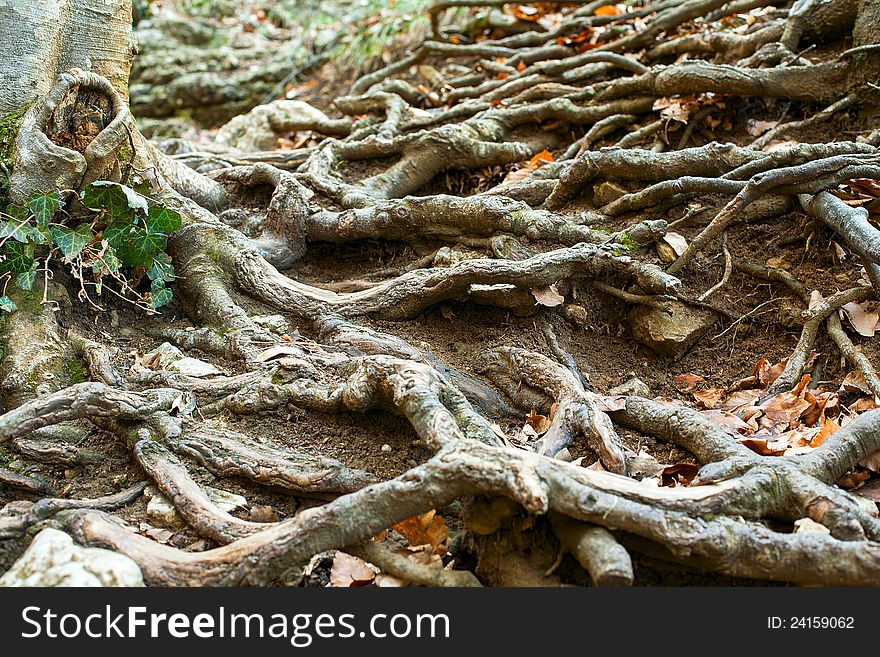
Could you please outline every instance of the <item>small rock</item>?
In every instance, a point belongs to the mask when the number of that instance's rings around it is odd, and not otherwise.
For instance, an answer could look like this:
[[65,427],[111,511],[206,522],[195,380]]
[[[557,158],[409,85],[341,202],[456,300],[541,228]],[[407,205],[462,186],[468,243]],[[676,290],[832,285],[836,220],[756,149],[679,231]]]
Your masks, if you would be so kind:
[[200,539],[185,547],[184,550],[188,552],[200,552],[204,551],[208,548],[208,544],[206,540]]
[[628,193],[627,190],[617,183],[610,181],[603,181],[594,186],[593,195],[593,199],[594,205],[598,208],[617,200],[621,197]]
[[225,491],[206,486],[204,489],[210,500],[225,512],[230,513],[238,509],[244,509],[248,507],[248,503],[245,497]]
[[650,388],[632,373],[629,378],[621,384],[612,388],[608,392],[609,395],[616,395],[637,396],[650,398],[652,395]]
[[655,249],[661,261],[668,264],[674,262],[678,257],[673,247],[661,241],[655,242]]
[[447,247],[439,248],[432,263],[434,267],[451,267],[466,260],[485,258],[485,253],[470,249],[458,247]]
[[383,444],[380,449],[382,453],[389,453],[392,451],[392,447],[388,444]]
[[172,363],[166,368],[168,371],[175,372],[191,377],[200,378],[222,374],[221,370],[209,363],[201,360],[189,357],[184,357]]
[[175,529],[181,528],[186,524],[171,502],[154,488],[149,487],[145,490],[144,494],[149,500],[147,505],[146,514],[147,519],[154,525]]
[[251,522],[266,523],[278,522],[279,518],[277,513],[271,506],[263,505],[254,505],[250,510],[249,519]]
[[691,307],[679,301],[668,301],[671,312],[640,305],[631,309],[628,314],[628,320],[632,334],[636,340],[662,355],[674,357],[680,356],[701,337],[705,334],[718,319],[718,315],[714,311]]
[[153,370],[159,370],[166,369],[172,363],[185,357],[183,352],[175,346],[168,342],[164,342],[158,347],[145,354],[139,358],[141,365]]
[[554,459],[566,462],[570,462],[574,459],[568,448],[563,448],[557,452]]
[[168,543],[172,537],[172,532],[167,529],[161,528],[150,528],[144,532],[150,537],[156,541],[162,543]]
[[561,307],[560,311],[563,317],[578,327],[582,329],[586,327],[588,318],[586,309],[582,305],[576,304],[566,304]]
[[164,370],[179,373],[188,376],[199,378],[222,374],[220,370],[213,365],[204,361],[186,356],[176,347],[166,342],[155,349],[145,354],[139,359],[142,366],[152,370]]
[[288,321],[281,315],[267,315],[259,316],[252,316],[252,320],[256,325],[279,334],[287,334],[290,326]]
[[416,467],[418,464],[416,460],[412,459],[411,459],[407,461],[407,466],[411,468]]
[[64,472],[64,477],[67,479],[72,479],[76,477],[77,476],[77,472],[75,470],[71,469],[66,469]]
[[822,524],[816,522],[809,518],[802,518],[794,521],[794,533],[805,533],[831,535],[830,529]]
[[0,579],[0,587],[47,587],[51,586],[122,587],[144,587],[144,582],[139,566],[127,556],[108,550],[96,548],[84,548],[77,546],[69,535],[56,529],[46,528],[38,534],[24,553]]

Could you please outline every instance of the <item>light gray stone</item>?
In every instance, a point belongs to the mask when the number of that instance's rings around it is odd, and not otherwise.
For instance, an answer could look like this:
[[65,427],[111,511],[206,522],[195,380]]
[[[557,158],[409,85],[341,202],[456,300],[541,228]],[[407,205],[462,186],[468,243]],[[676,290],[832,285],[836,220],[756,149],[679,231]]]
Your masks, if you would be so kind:
[[24,553],[0,579],[0,587],[34,587],[75,586],[98,587],[104,586],[121,587],[144,587],[142,572],[137,563],[125,555],[99,548],[84,548],[76,545],[70,536],[59,530],[48,528],[38,534]]
[[678,301],[668,302],[671,313],[642,305],[634,307],[628,314],[628,321],[634,339],[662,355],[674,357],[679,357],[705,333],[718,320],[718,316],[714,311],[692,307]]
[[621,384],[612,388],[608,392],[609,395],[621,395],[647,397],[653,396],[650,389],[646,384],[632,373],[629,378]]

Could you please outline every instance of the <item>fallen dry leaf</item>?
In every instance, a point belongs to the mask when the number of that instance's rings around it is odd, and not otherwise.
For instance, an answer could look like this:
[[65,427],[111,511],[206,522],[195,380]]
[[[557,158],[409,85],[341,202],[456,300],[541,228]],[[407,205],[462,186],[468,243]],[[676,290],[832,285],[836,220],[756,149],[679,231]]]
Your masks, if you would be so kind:
[[551,420],[546,416],[538,414],[533,410],[526,419],[526,424],[532,427],[539,436],[543,434],[551,427]]
[[653,110],[660,110],[661,119],[674,120],[686,124],[690,115],[690,107],[679,98],[660,98],[655,101],[652,107]]
[[880,451],[871,454],[859,462],[859,466],[860,465],[864,467],[873,472],[880,472]]
[[668,232],[661,240],[670,247],[676,255],[680,257],[688,248],[688,244],[685,237],[675,232]]
[[762,390],[739,390],[729,395],[720,406],[720,409],[733,413],[738,413],[754,405],[757,401],[764,393]]
[[676,375],[673,380],[674,386],[681,392],[690,392],[699,384],[705,381],[704,377],[691,373]]
[[692,393],[693,397],[706,409],[714,409],[719,405],[725,394],[725,389],[721,388],[712,388],[707,390],[697,391]]
[[754,433],[754,429],[740,418],[728,411],[711,409],[702,411],[701,413],[728,433],[732,435],[748,435]]
[[595,8],[594,14],[598,16],[616,16],[622,14],[621,10],[614,5],[602,5],[596,9]]
[[291,345],[277,345],[265,350],[257,355],[254,359],[255,362],[264,362],[285,355],[298,355],[302,353],[302,351],[296,347]]
[[554,284],[538,288],[533,288],[529,291],[536,300],[536,304],[548,307],[554,307],[560,305],[565,302],[565,297],[559,294]]
[[590,393],[589,396],[596,402],[598,409],[604,412],[611,412],[625,409],[626,405],[626,396],[616,396],[598,395]]
[[876,302],[870,301],[860,303],[851,302],[842,306],[842,309],[846,315],[850,323],[859,334],[866,337],[874,337],[877,325],[880,320],[880,312],[878,312]]
[[747,120],[747,131],[750,136],[758,136],[777,126],[779,121],[764,121],[752,119]]
[[880,406],[872,396],[867,396],[859,398],[856,402],[849,405],[850,410],[858,413],[879,408]]
[[856,472],[852,472],[842,477],[836,482],[840,487],[849,490],[857,488],[870,478],[870,472],[864,470]]
[[863,374],[859,369],[846,374],[839,389],[840,391],[851,392],[861,392],[869,395],[872,393],[868,387]]
[[502,184],[513,184],[521,181],[530,175],[546,163],[554,161],[554,157],[547,149],[535,155],[526,163],[519,168],[511,171],[503,179]]
[[330,586],[335,587],[341,587],[345,588],[365,586],[371,584],[376,576],[376,572],[364,561],[354,556],[343,552],[337,551],[334,557],[330,573]]
[[753,451],[761,455],[770,456],[778,456],[784,454],[788,446],[786,440],[778,440],[777,437],[767,438],[750,437],[742,439],[738,442],[740,442]]
[[412,547],[426,544],[431,545],[432,550],[440,554],[445,553],[445,545],[448,535],[443,518],[436,515],[436,511],[432,510],[424,514],[410,517],[394,525],[393,529],[405,537]]
[[676,485],[689,486],[692,480],[696,477],[699,467],[693,464],[685,463],[680,463],[665,467],[660,474],[660,486],[675,487]]
[[840,429],[840,426],[836,420],[830,418],[825,420],[820,430],[813,438],[810,442],[810,447],[815,448],[822,444],[827,438]]
[[[784,392],[778,394],[761,406],[764,416],[761,423],[768,428],[777,432],[790,428],[800,417],[814,405],[809,401],[791,392]],[[769,424],[763,423],[764,419],[769,420]]]
[[780,256],[772,257],[766,260],[766,265],[771,268],[782,269],[786,270],[791,268],[791,264],[787,260],[784,255]]

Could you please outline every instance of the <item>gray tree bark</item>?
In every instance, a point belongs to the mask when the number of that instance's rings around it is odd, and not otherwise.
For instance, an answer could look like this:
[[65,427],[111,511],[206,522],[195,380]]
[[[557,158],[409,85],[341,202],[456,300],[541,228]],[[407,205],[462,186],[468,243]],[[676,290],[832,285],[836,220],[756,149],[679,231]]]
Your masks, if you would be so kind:
[[0,116],[16,111],[48,93],[60,73],[72,67],[96,72],[109,80],[126,101],[128,79],[136,42],[131,31],[131,0],[0,0],[0,33],[5,37],[0,59]]

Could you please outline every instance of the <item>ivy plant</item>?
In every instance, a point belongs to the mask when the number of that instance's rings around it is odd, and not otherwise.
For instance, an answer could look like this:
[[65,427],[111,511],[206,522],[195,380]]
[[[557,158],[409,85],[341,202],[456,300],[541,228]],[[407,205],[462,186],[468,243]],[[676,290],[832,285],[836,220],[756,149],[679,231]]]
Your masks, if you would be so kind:
[[151,312],[171,302],[173,292],[168,286],[175,276],[170,256],[165,252],[169,236],[181,226],[181,218],[177,212],[146,196],[147,185],[137,180],[134,187],[107,181],[97,181],[87,186],[80,194],[75,215],[65,211],[69,205],[59,191],[35,194],[23,205],[10,204],[0,215],[0,281],[3,293],[0,297],[0,311],[12,312],[17,308],[6,292],[10,283],[24,290],[33,290],[39,271],[48,272],[49,262],[60,259],[80,284],[80,299],[100,308],[95,300],[105,289]]

